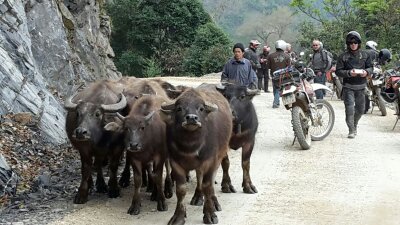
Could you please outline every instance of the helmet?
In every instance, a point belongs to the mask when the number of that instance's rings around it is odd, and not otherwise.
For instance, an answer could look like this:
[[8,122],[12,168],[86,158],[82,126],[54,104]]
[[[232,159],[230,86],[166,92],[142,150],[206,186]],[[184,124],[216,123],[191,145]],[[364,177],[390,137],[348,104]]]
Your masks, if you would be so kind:
[[346,36],[346,44],[350,42],[351,42],[352,39],[355,39],[358,43],[359,45],[361,42],[361,36],[358,32],[354,31],[350,31]]
[[381,49],[378,56],[379,62],[382,64],[384,64],[391,61],[392,57],[392,56],[391,52],[387,49]]
[[397,96],[393,88],[388,88],[382,87],[380,94],[383,99],[387,102],[389,103],[393,103],[397,98]]
[[250,44],[255,45],[260,45],[261,43],[257,40],[252,40],[251,39]]
[[275,48],[277,49],[286,50],[287,44],[284,40],[277,40],[275,43]]
[[376,50],[376,47],[379,45],[374,41],[367,41],[366,44],[366,46],[374,50]]

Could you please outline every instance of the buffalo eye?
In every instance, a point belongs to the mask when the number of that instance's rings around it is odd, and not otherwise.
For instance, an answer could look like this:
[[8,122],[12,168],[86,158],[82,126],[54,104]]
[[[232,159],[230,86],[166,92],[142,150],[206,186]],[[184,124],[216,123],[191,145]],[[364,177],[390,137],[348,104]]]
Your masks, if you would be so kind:
[[101,116],[101,112],[100,111],[96,111],[95,113],[95,117],[99,118]]
[[138,129],[141,131],[142,131],[146,128],[143,126],[142,126]]
[[180,106],[178,106],[176,110],[177,112],[181,112],[182,111],[182,107]]
[[205,109],[202,105],[199,109],[200,112],[203,112]]
[[241,95],[240,97],[239,95],[239,100],[244,100],[245,99],[245,95]]

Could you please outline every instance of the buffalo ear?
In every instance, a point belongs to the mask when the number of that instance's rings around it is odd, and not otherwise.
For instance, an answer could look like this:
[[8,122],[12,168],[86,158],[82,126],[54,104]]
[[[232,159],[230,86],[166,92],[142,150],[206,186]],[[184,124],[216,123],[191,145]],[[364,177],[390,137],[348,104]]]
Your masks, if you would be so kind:
[[121,133],[122,131],[122,126],[116,122],[111,122],[107,124],[104,127],[105,130],[108,131]]
[[216,89],[221,93],[223,94],[225,91],[225,86],[222,84],[220,83],[216,85]]
[[208,102],[206,102],[205,105],[206,112],[208,113],[218,110],[218,106],[215,104]]
[[246,96],[250,98],[251,101],[252,99],[255,95],[259,94],[259,90],[255,89],[248,89],[247,87],[246,92]]

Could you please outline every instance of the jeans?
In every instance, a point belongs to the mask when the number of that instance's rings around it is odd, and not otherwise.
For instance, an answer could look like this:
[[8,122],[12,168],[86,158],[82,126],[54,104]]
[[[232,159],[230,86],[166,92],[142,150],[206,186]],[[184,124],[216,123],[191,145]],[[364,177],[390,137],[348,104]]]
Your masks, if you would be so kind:
[[280,99],[279,87],[276,87],[278,86],[274,84],[274,81],[273,84],[273,93],[274,97],[273,104],[274,106],[278,106],[280,105],[280,101],[279,97]]
[[[325,85],[326,81],[326,73],[322,73],[321,75],[316,75],[314,78],[314,83],[319,83]],[[323,99],[325,92],[324,90],[316,90],[315,92],[317,100],[318,99]]]
[[365,104],[365,98],[364,89],[360,90],[354,90],[344,87],[343,88],[343,96],[345,107],[346,119],[346,123],[349,129],[349,132],[355,132],[357,129],[358,122],[363,114],[364,114]]

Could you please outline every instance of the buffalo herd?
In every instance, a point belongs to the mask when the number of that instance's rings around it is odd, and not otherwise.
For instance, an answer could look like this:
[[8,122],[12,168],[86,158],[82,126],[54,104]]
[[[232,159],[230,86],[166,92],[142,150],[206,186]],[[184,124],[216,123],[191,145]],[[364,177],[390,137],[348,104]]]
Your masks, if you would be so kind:
[[[217,169],[221,165],[223,172],[221,187],[223,193],[236,192],[229,175],[229,149],[242,149],[243,192],[252,194],[258,192],[250,177],[250,158],[253,150],[258,124],[257,115],[252,102],[253,97],[257,94],[257,90],[251,90],[245,87],[229,83],[217,84],[203,84],[197,87],[175,86],[160,79],[145,79],[130,77],[124,77],[118,80],[104,80],[93,82],[65,99],[66,119],[66,132],[71,143],[79,152],[81,160],[81,182],[74,200],[75,205],[87,203],[89,190],[95,185],[96,192],[107,193],[110,198],[120,197],[120,187],[127,187],[130,183],[130,167],[133,169],[134,192],[131,205],[127,212],[132,215],[140,214],[141,205],[140,188],[145,185],[152,193],[150,199],[157,202],[157,210],[162,211],[168,210],[166,198],[172,198],[174,184],[177,201],[175,212],[167,224],[185,224],[186,210],[183,200],[186,194],[186,184],[189,171],[196,171],[197,187],[189,204],[203,206],[203,223],[208,224],[218,224],[216,212],[222,210],[215,193],[214,186]],[[125,156],[125,167],[118,182],[118,165]],[[108,184],[105,183],[102,168],[108,164],[109,174]],[[92,168],[94,168],[97,176],[94,184],[92,177]]]

